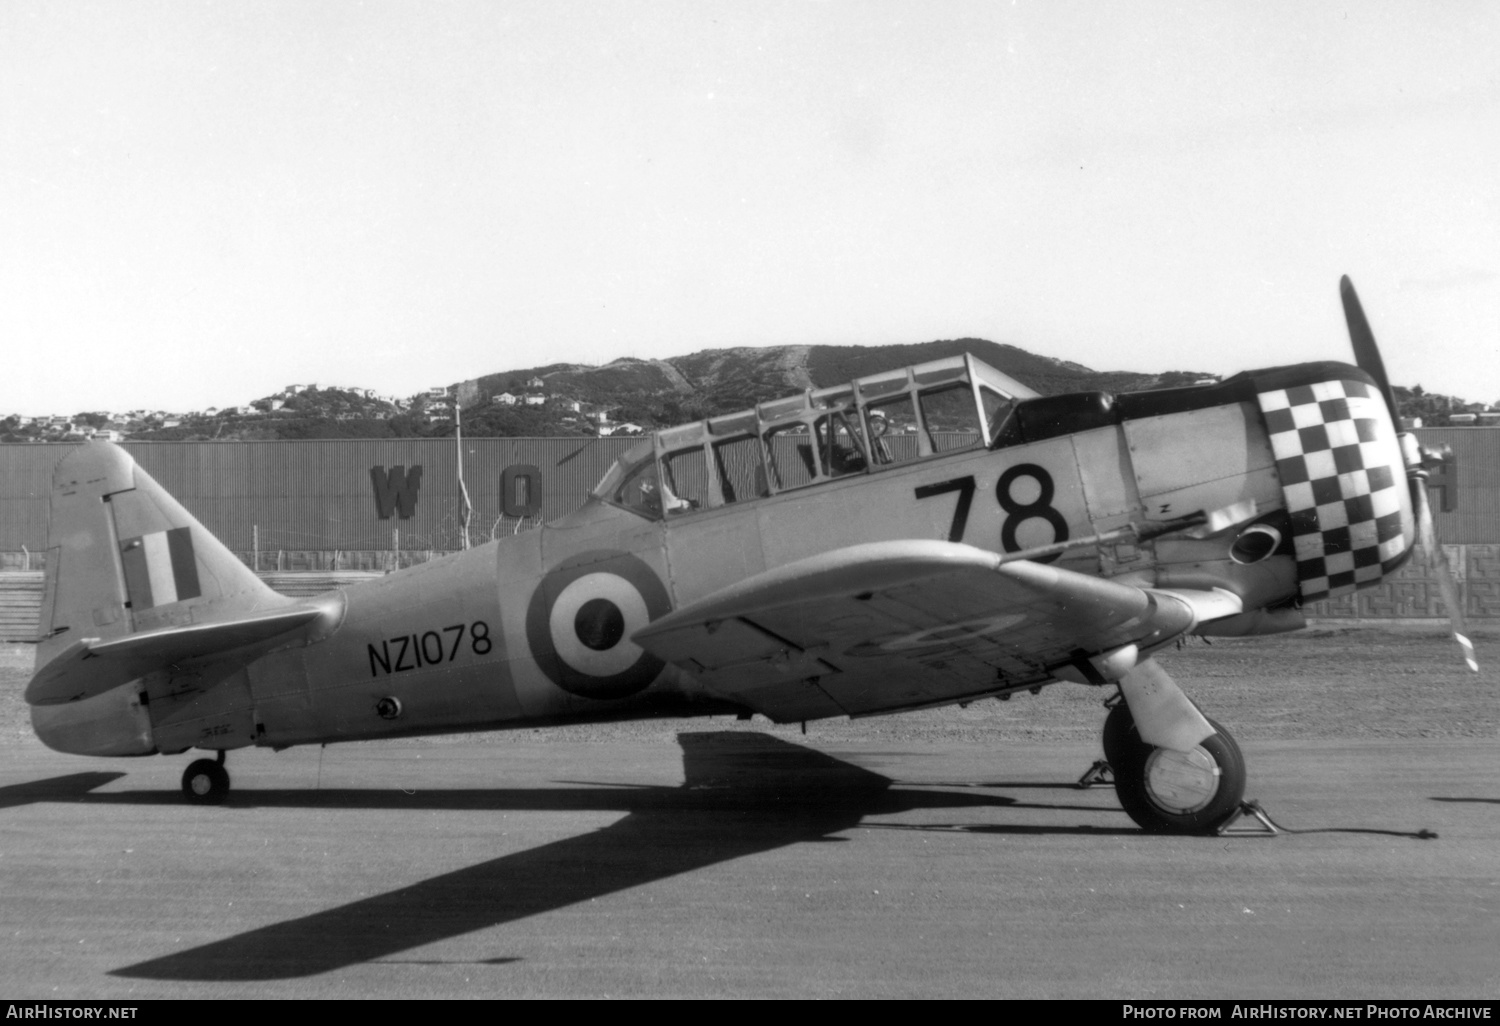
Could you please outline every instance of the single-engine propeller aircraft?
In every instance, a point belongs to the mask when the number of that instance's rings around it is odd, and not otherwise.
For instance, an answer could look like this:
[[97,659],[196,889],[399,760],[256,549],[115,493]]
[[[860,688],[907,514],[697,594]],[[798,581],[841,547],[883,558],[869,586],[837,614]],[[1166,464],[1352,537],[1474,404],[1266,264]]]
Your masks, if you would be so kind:
[[[229,790],[225,751],[618,718],[760,713],[779,723],[898,712],[1037,690],[1058,680],[1120,689],[1102,735],[1121,805],[1147,831],[1209,832],[1237,813],[1246,777],[1236,741],[1191,702],[1151,655],[1185,635],[1261,635],[1302,627],[1301,604],[1376,584],[1406,560],[1418,536],[1434,541],[1423,477],[1438,456],[1397,431],[1393,396],[1356,295],[1345,277],[1342,294],[1358,366],[1321,362],[1242,373],[1216,384],[1132,394],[1082,393],[1042,397],[970,356],[933,361],[654,433],[617,461],[579,511],[535,530],[306,600],[275,594],[115,445],[91,442],[67,455],[54,473],[39,666],[26,691],[37,735],[53,749],[97,757],[218,751],[187,766],[182,787],[191,801],[219,801]],[[1471,665],[1450,573],[1444,594]]]

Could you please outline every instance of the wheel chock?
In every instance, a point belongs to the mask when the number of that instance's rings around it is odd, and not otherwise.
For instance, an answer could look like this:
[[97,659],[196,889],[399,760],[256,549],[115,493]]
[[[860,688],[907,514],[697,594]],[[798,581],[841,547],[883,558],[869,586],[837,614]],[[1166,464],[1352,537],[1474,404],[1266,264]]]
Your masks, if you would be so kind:
[[1081,776],[1074,786],[1080,789],[1086,789],[1093,786],[1110,785],[1114,784],[1114,777],[1112,769],[1107,761],[1102,759],[1095,761],[1089,769]]
[[1281,831],[1272,821],[1258,801],[1252,800],[1243,800],[1238,808],[1216,831],[1218,836],[1269,837],[1278,835]]

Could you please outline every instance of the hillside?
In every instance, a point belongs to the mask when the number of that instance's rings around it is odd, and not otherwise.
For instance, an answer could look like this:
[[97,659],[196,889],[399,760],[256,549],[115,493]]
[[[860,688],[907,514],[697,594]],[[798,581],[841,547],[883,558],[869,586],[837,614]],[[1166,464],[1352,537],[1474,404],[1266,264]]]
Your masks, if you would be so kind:
[[[72,440],[79,424],[120,429],[126,437],[151,440],[230,439],[390,438],[453,434],[451,396],[457,396],[463,408],[463,431],[474,436],[549,436],[606,434],[628,424],[644,430],[734,411],[811,387],[826,387],[878,372],[968,352],[1043,394],[1096,390],[1124,392],[1185,385],[1215,376],[1191,371],[1171,371],[1155,374],[1098,370],[981,339],[965,338],[904,345],[743,347],[705,350],[660,361],[625,357],[601,366],[554,363],[486,374],[437,391],[400,399],[377,397],[370,390],[308,387],[255,400],[247,407],[176,416],[159,414],[127,423],[106,423],[104,415],[80,414],[60,433],[56,425],[22,425],[0,420],[0,441]],[[1395,388],[1403,416],[1421,416],[1430,427],[1446,424],[1449,414],[1482,407],[1416,389]]]
[[1128,372],[1097,372],[1081,365],[1029,353],[1017,347],[968,338],[906,345],[877,346],[788,346],[705,350],[666,360],[623,358],[599,367],[570,364],[549,364],[482,376],[456,385],[468,419],[471,411],[480,416],[481,426],[491,418],[482,412],[500,393],[562,396],[587,406],[606,406],[615,421],[632,421],[648,427],[748,408],[756,403],[812,387],[826,387],[885,370],[969,352],[1044,394],[1095,389],[1129,391],[1185,383],[1211,376],[1187,371],[1157,375]]

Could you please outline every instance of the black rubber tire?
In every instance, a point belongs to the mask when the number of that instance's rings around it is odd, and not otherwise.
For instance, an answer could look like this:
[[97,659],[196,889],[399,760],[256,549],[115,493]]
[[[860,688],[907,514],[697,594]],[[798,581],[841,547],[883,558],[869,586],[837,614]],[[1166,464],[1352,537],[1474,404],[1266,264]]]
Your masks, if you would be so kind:
[[184,772],[182,779],[182,789],[188,801],[197,804],[217,804],[223,802],[227,796],[230,786],[230,778],[224,767],[214,760],[200,759],[190,764]]
[[1102,734],[1102,743],[1105,759],[1110,765],[1112,772],[1117,762],[1122,762],[1125,756],[1126,735],[1134,736],[1134,722],[1124,701],[1122,699],[1109,709]]
[[1122,702],[1111,710],[1105,724],[1103,741],[1106,755],[1114,775],[1117,796],[1126,813],[1145,831],[1155,833],[1210,834],[1235,813],[1243,799],[1246,781],[1244,760],[1236,742],[1219,723],[1209,719],[1216,733],[1201,743],[1198,749],[1209,757],[1217,771],[1217,786],[1207,801],[1189,810],[1167,807],[1153,796],[1146,778],[1158,749],[1141,740],[1127,704]]

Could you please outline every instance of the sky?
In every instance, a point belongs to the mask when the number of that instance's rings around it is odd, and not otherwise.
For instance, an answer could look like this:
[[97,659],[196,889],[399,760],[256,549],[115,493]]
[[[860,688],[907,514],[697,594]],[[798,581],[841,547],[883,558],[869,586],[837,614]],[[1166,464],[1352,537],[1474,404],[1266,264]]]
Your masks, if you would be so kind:
[[1316,359],[1350,359],[1337,279],[1353,276],[1395,382],[1484,402],[1500,401],[1500,4],[1477,2],[841,2],[566,0],[452,2],[4,0],[0,15],[0,416],[150,408],[184,411],[245,403],[293,383],[370,387],[395,396],[515,367],[675,356],[720,346],[901,343],[978,336],[1103,370],[1231,372]]

